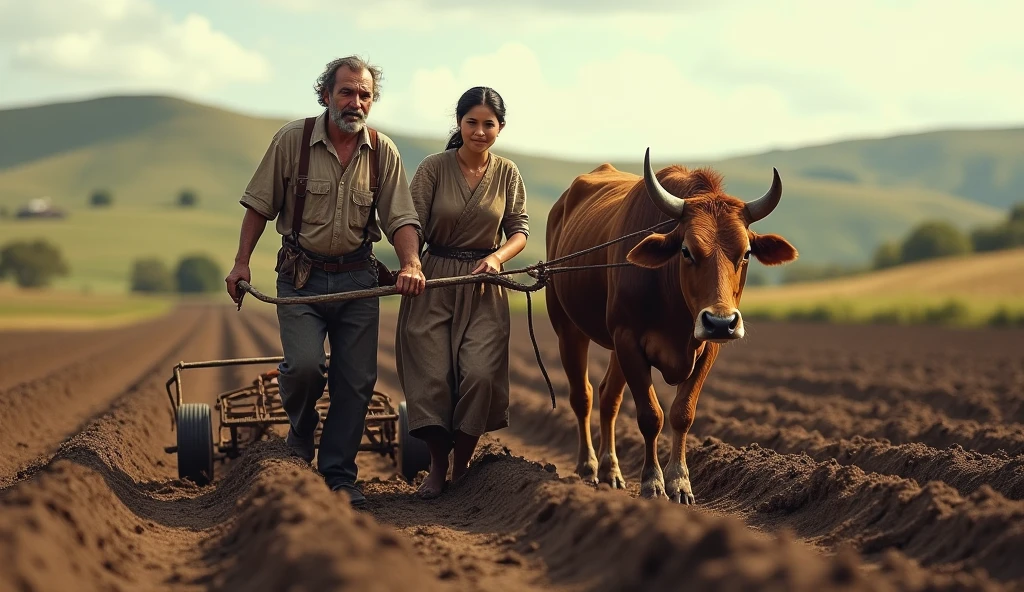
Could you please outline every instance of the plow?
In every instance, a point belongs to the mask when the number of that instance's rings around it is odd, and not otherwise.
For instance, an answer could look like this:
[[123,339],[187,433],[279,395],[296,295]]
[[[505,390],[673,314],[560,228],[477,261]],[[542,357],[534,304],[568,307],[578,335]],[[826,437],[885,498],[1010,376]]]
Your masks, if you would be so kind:
[[[244,449],[256,442],[270,437],[276,426],[289,426],[289,420],[284,410],[278,382],[279,369],[256,373],[252,382],[218,394],[213,409],[208,404],[185,401],[183,376],[185,371],[236,366],[281,363],[283,356],[180,362],[173,367],[172,374],[165,386],[171,405],[172,429],[176,429],[176,445],[166,447],[165,452],[177,455],[178,476],[204,486],[213,481],[216,463],[239,457]],[[405,401],[395,404],[391,395],[374,390],[369,404],[359,451],[377,454],[388,458],[404,478],[411,481],[419,471],[429,469],[429,451],[422,441],[410,436]],[[316,405],[321,420],[315,432],[315,449],[319,448],[322,425],[330,404],[327,387]]]

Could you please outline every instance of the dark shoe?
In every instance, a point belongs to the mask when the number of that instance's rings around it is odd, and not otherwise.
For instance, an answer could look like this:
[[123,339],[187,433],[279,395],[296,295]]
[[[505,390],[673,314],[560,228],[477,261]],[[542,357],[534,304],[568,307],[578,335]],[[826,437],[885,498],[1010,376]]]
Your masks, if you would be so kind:
[[361,509],[365,507],[367,503],[367,500],[363,494],[354,484],[347,483],[343,483],[332,487],[332,491],[338,492],[342,492],[348,495],[352,507],[356,509]]
[[297,436],[290,426],[286,439],[286,443],[291,450],[292,454],[302,459],[307,463],[312,463],[315,452],[315,442],[314,437],[304,439]]

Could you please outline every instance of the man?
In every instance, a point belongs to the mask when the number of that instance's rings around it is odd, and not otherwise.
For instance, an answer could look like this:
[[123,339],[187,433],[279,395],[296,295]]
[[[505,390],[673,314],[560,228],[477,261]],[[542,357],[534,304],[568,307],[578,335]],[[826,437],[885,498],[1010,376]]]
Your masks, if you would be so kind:
[[[228,293],[237,304],[242,295],[236,286],[239,280],[250,282],[249,258],[268,221],[277,218],[276,230],[283,236],[277,268],[277,296],[310,296],[375,287],[380,279],[371,245],[385,235],[394,247],[402,267],[395,282],[398,293],[416,296],[426,287],[418,254],[422,233],[399,152],[388,136],[376,133],[376,149],[365,121],[373,103],[379,99],[380,71],[355,55],[330,62],[314,87],[324,111],[308,129],[302,119],[288,123],[277,132],[239,202],[246,207],[235,264],[226,279]],[[277,309],[284,357],[279,378],[284,407],[290,422],[287,443],[295,453],[309,463],[314,458],[314,434],[320,419],[314,405],[328,384],[331,404],[321,432],[318,469],[331,489],[347,493],[353,506],[362,507],[366,499],[355,485],[357,470],[355,460],[362,436],[367,410],[377,376],[379,300],[373,298],[322,304],[279,305]],[[303,184],[299,172],[304,134],[308,134],[308,177]],[[328,368],[325,363],[324,336],[330,340],[331,358]],[[371,178],[376,166],[379,190],[372,192]],[[296,216],[296,203],[302,203],[301,215]],[[380,217],[380,227],[374,217],[374,208]]]

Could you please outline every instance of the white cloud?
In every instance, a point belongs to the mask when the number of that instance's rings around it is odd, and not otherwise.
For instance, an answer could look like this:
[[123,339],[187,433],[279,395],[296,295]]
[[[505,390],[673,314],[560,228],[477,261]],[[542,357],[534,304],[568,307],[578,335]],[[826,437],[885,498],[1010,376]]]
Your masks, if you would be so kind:
[[603,157],[611,153],[637,159],[649,145],[655,155],[712,154],[723,150],[739,141],[771,143],[773,138],[812,133],[817,126],[835,127],[843,119],[830,114],[810,119],[794,116],[783,94],[764,84],[741,85],[727,91],[715,91],[691,82],[674,61],[665,56],[626,50],[610,61],[591,61],[573,75],[553,82],[544,78],[539,59],[529,48],[519,44],[507,44],[494,53],[466,59],[457,71],[446,68],[417,71],[405,92],[392,91],[392,98],[382,102],[371,116],[396,128],[440,137],[454,125],[454,108],[460,94],[474,85],[495,87],[507,103],[507,126],[498,139],[502,147],[565,156]]
[[[1024,114],[1016,97],[1024,96],[1024,38],[1013,30],[1024,18],[1024,4],[993,0],[984,11],[971,11],[966,3],[865,1],[834,15],[834,7],[809,0],[791,0],[781,5],[750,4],[743,12],[721,11],[695,19],[663,19],[675,28],[671,40],[644,51],[627,49],[593,58],[595,45],[561,49],[508,42],[492,53],[470,57],[457,66],[417,70],[406,89],[391,88],[388,105],[381,104],[376,116],[396,128],[438,135],[451,128],[455,102],[462,91],[479,84],[494,86],[508,102],[509,122],[499,141],[503,146],[558,155],[639,158],[648,145],[655,154],[692,157],[715,156],[858,137],[910,132],[949,126],[1020,125]],[[567,70],[563,52],[572,52],[574,70]],[[554,77],[550,61],[557,60],[561,71]]]
[[222,32],[215,30],[207,18],[192,13],[179,20],[161,12],[147,0],[80,0],[58,7],[51,3],[15,3],[11,0],[0,0],[0,11],[9,16],[0,30],[11,47],[9,53],[12,68],[61,77],[74,77],[85,80],[108,81],[121,87],[142,88],[161,88],[190,94],[210,90],[231,82],[263,82],[270,78],[270,63],[257,52],[249,50]]
[[[734,0],[590,0],[507,0],[499,4],[483,6],[467,3],[463,0],[376,0],[361,6],[351,14],[353,24],[360,29],[423,32],[442,30],[454,30],[467,25],[499,28],[505,33],[516,30],[537,31],[555,31],[585,23],[603,22],[616,28],[624,35],[645,34],[663,35],[667,16],[669,21],[681,14],[699,13],[709,9],[717,10]],[[305,14],[330,11],[336,9],[336,3],[331,0],[262,0],[263,4],[287,11]]]

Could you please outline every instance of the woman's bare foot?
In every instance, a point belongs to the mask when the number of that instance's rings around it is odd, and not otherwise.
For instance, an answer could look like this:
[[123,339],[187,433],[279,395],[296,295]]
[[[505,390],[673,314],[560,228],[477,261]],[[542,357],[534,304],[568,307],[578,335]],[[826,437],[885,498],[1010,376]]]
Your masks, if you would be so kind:
[[431,470],[417,491],[417,495],[423,499],[433,499],[439,496],[445,490],[448,467],[447,462],[442,466],[432,463]]
[[427,444],[431,457],[430,469],[428,475],[417,491],[418,496],[424,499],[432,499],[438,497],[444,490],[446,486],[446,480],[449,467],[449,456],[452,446],[452,442],[447,431],[435,426],[422,429],[421,436]]
[[473,436],[460,431],[456,431],[454,439],[454,454],[452,476],[453,483],[461,479],[468,470],[469,465],[479,440],[479,436]]

